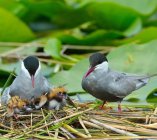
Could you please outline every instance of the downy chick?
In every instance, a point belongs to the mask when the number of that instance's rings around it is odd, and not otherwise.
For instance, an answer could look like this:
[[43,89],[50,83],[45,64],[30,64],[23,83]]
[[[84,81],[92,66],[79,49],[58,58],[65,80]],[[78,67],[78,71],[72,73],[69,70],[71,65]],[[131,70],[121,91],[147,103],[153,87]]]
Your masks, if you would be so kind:
[[64,87],[56,87],[58,88],[54,88],[49,92],[51,93],[47,94],[48,101],[47,102],[47,108],[49,109],[53,109],[57,110],[61,109],[66,105],[67,91]]
[[7,105],[7,117],[13,116],[15,114],[23,114],[27,107],[27,103],[29,103],[25,100],[20,99],[20,97],[18,96],[14,96],[10,98]]

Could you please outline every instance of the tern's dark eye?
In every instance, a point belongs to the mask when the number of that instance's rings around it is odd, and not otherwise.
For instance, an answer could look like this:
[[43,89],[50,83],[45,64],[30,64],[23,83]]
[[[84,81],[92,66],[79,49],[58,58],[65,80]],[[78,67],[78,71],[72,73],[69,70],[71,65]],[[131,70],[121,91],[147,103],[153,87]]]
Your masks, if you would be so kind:
[[58,92],[58,95],[62,95],[63,93],[62,92]]

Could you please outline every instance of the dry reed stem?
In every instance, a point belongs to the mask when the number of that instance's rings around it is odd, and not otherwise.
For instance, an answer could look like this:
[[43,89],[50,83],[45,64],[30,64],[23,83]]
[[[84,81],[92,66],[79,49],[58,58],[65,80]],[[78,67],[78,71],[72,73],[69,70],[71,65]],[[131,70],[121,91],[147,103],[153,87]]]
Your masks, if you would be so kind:
[[139,136],[137,135],[123,130],[118,129],[106,124],[100,122],[94,119],[89,119],[90,121],[100,126],[115,132],[123,135],[132,136]]
[[43,117],[46,127],[47,131],[47,133],[50,137],[50,133],[48,128],[47,125],[46,119],[42,108],[41,109],[41,110]]
[[[94,108],[90,108],[83,111],[80,111],[73,114],[65,117],[51,122],[47,124],[47,126],[58,123],[67,119],[71,118],[75,116],[80,115],[93,109]],[[44,128],[46,125],[39,127],[33,130],[35,131],[39,129]]]
[[63,127],[67,129],[71,132],[77,135],[78,136],[80,136],[82,138],[88,138],[88,136],[78,131],[69,125],[65,124],[63,124]]
[[[69,131],[62,127],[60,127],[60,130],[62,130],[66,134],[66,137],[70,139],[70,138],[73,138],[73,139],[76,138],[75,136],[68,131]],[[56,117],[56,115],[53,114],[52,112],[53,116],[54,116],[54,118],[57,120],[58,118]],[[69,137],[71,137],[69,138]]]
[[80,117],[78,117],[78,119],[81,125],[85,131],[87,136],[90,137],[91,137],[91,135],[86,127],[83,122],[82,118]]
[[[110,139],[116,139],[117,136],[120,139],[131,139],[146,138],[157,137],[156,129],[157,123],[145,124],[145,116],[148,115],[151,119],[152,123],[157,117],[157,115],[152,111],[144,111],[146,112],[136,110],[133,112],[124,112],[122,116],[115,112],[106,113],[97,109],[89,108],[90,109],[78,108],[77,109],[70,107],[65,107],[64,111],[54,112],[47,110],[41,110],[34,111],[27,115],[19,115],[18,120],[11,118],[7,118],[3,115],[0,116],[1,121],[0,126],[0,132],[5,138],[18,139],[27,139],[31,138],[40,139],[47,139],[45,140],[52,139],[74,139],[78,138],[85,139],[96,137]],[[1,106],[1,114],[5,114],[5,108]],[[128,136],[121,136],[123,135],[130,135]],[[136,119],[134,118],[136,115]]]
[[82,121],[84,122],[84,124],[92,128],[100,129],[100,130],[104,128],[94,123],[92,123],[88,121],[84,121],[86,120]]

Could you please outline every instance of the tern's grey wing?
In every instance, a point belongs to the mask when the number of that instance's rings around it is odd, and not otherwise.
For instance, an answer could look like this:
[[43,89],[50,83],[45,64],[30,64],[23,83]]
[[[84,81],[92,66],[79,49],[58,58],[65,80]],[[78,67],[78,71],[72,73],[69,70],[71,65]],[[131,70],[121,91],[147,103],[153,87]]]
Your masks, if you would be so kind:
[[9,99],[11,98],[10,93],[10,87],[9,87],[5,89],[1,97],[1,104],[5,104],[4,105],[8,103]]
[[157,74],[151,75],[139,75],[131,74],[123,73],[121,74],[125,75],[125,78],[135,82],[136,84],[136,89],[134,90],[136,90],[142,87],[147,84],[151,76],[152,77],[156,75]]
[[27,89],[27,85],[23,82],[26,80],[22,77],[19,76],[19,75],[14,79],[13,83],[10,85],[10,96],[19,96],[20,98],[20,96],[23,92],[26,87]]
[[42,82],[41,80],[42,84],[41,89],[43,93],[47,93],[50,92],[51,88],[53,88],[52,84],[51,86],[47,79],[43,76],[42,78]]
[[147,83],[149,79],[149,77],[144,76],[132,75],[124,73],[117,72],[113,71],[110,71],[106,77],[108,80],[108,84],[107,86],[109,93],[114,93],[115,95],[116,96],[120,98],[124,98],[125,97],[133,91],[140,88],[141,87],[147,84]]

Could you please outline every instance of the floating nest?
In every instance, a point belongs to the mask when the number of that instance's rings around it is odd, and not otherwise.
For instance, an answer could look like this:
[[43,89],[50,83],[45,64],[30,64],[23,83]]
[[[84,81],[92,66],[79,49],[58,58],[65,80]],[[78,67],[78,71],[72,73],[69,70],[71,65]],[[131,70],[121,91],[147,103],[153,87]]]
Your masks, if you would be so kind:
[[67,105],[63,110],[57,111],[40,109],[33,112],[29,114],[22,115],[18,115],[18,118],[10,117],[6,117],[6,108],[2,106],[0,108],[0,138],[19,139],[43,139],[45,140],[54,139],[101,139],[99,138],[108,139],[149,139],[149,138],[153,139],[157,139],[157,109],[149,109],[145,110],[141,108],[128,108],[124,110],[121,114],[116,111],[112,110],[108,111],[107,109],[101,110],[93,105],[89,104],[77,104],[77,108],[72,107]]

